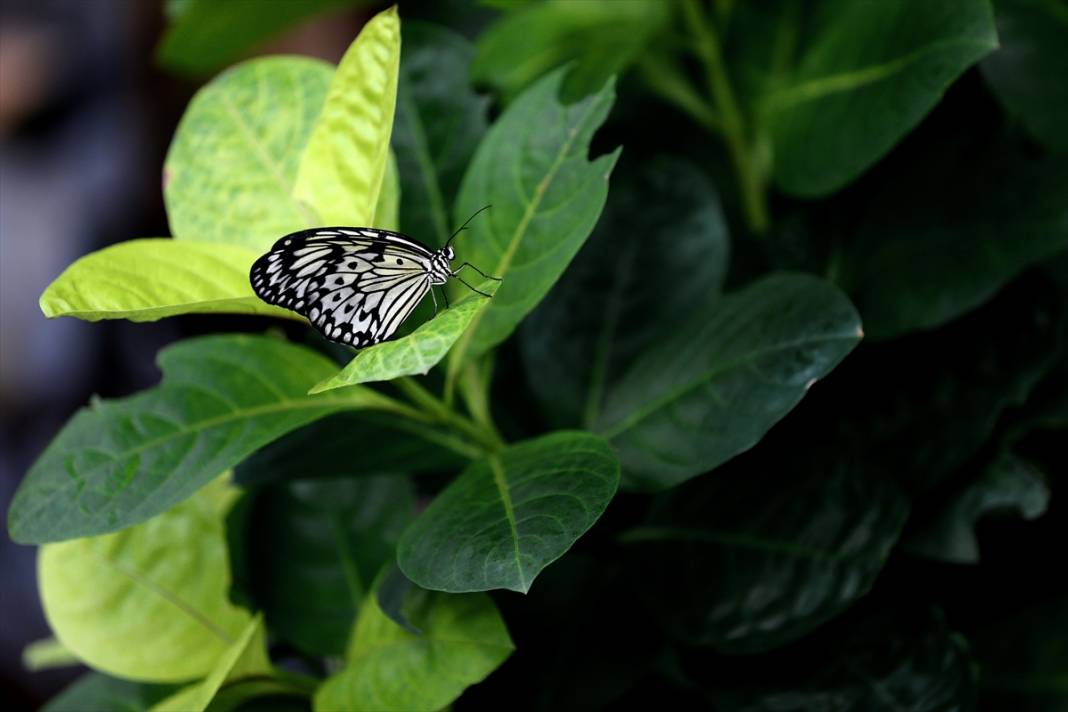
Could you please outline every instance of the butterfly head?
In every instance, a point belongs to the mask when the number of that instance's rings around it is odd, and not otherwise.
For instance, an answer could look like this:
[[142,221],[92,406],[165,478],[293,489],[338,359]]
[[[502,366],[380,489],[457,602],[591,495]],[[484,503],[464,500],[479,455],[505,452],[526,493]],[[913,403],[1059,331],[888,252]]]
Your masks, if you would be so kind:
[[450,262],[454,259],[455,255],[454,251],[451,245],[446,245],[442,250],[443,256]]

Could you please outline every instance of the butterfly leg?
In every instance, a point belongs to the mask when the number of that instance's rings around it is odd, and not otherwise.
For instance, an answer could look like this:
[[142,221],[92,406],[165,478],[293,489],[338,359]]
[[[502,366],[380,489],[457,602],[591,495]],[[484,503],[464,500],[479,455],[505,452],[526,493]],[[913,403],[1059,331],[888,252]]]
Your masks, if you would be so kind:
[[432,297],[434,309],[434,316],[436,316],[438,312],[438,307],[436,299],[435,291],[431,285],[430,292]]
[[453,276],[457,276],[460,271],[465,267],[469,267],[473,269],[480,274],[483,278],[490,279],[496,281],[502,281],[502,278],[487,275],[475,266],[468,262],[464,262],[454,271],[452,273]]
[[454,277],[460,281],[463,284],[476,293],[486,297],[492,297],[492,295],[488,294],[477,289],[472,286],[460,277],[454,273]]

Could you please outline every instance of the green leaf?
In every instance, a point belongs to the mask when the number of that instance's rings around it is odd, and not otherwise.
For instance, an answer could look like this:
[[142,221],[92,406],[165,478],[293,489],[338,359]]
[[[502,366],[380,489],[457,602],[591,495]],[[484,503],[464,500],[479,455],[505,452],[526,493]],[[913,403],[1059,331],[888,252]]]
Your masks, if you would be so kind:
[[55,637],[30,642],[22,651],[22,664],[26,670],[33,672],[76,665],[80,662],[78,658],[60,642]]
[[342,655],[357,612],[363,605],[375,575],[393,556],[397,539],[415,514],[412,488],[404,477],[370,476],[357,479],[289,482],[266,488],[255,495],[246,544],[251,552],[252,593],[258,608],[262,609],[273,634],[311,655]]
[[406,607],[408,617],[424,633],[416,635],[404,629],[381,612],[374,595],[369,597],[357,621],[346,658],[347,666],[324,683],[315,695],[315,709],[322,712],[337,710],[365,711],[433,712],[449,705],[469,686],[483,680],[510,655],[514,647],[502,620],[490,598],[484,594],[453,595],[415,590]]
[[[361,349],[342,370],[312,387],[310,393],[321,393],[358,384],[391,380],[401,376],[424,375],[442,360],[457,341],[492,301],[488,298],[472,293],[435,317],[421,325],[408,335]],[[497,293],[499,282],[487,281],[478,286],[480,290],[492,295]]]
[[400,54],[400,22],[395,5],[368,21],[339,64],[324,104],[301,159],[293,192],[294,197],[311,205],[317,212],[322,224],[367,226],[373,223],[377,201],[386,170],[396,97]]
[[228,64],[259,44],[310,17],[331,9],[364,4],[361,0],[272,0],[266,3],[251,3],[244,0],[185,0],[180,2],[173,1],[167,4],[168,15],[174,22],[166,31],[157,49],[157,62],[171,71],[189,75],[205,75]]
[[179,124],[164,165],[164,196],[171,230],[176,238],[239,245],[263,252],[281,236],[319,223],[316,214],[292,196],[299,161],[323,104],[333,71],[328,63],[297,57],[271,57],[244,62],[220,75],[195,95]]
[[529,4],[506,15],[478,38],[478,52],[472,67],[472,75],[476,82],[490,84],[510,99],[547,72],[572,61],[562,86],[562,98],[567,102],[577,100],[601,89],[609,78],[623,71],[636,60],[652,39],[666,27],[670,14],[670,4],[657,0],[586,0],[582,3],[563,0],[550,0]]
[[386,168],[374,212],[373,225],[386,230],[399,231],[399,216],[401,197],[401,188],[396,155],[391,149],[388,154]]
[[897,2],[859,3],[848,0],[821,0],[809,6],[796,3],[741,3],[732,21],[728,65],[733,67],[755,115],[759,133],[770,144],[775,182],[788,193],[804,197],[825,195],[843,187],[881,158],[939,102],[947,86],[998,45],[989,0],[964,0],[952,3],[905,0]]
[[850,302],[832,285],[807,275],[777,273],[695,311],[687,320],[637,358],[608,395],[596,429],[613,443],[624,469],[624,487],[648,490],[667,488],[714,468],[753,445],[800,401],[812,384],[827,374],[851,351],[861,337],[860,322]]
[[188,313],[242,313],[294,318],[293,312],[266,304],[255,295],[250,286],[248,272],[258,253],[245,247],[163,239],[140,239],[119,243],[82,257],[65,270],[45,291],[40,298],[40,307],[46,317],[71,316],[90,321],[121,318],[137,321],[153,321],[164,317]]
[[[727,471],[686,484],[657,501],[648,522],[621,537],[635,546],[641,564],[635,575],[672,637],[689,645],[708,646],[727,654],[750,654],[775,648],[800,638],[847,609],[870,590],[903,528],[909,509],[908,501],[893,480],[868,463],[841,456],[835,442],[825,444],[819,454],[806,453],[802,443],[769,443],[732,463]],[[783,450],[793,453],[785,462],[777,460]]]
[[231,684],[244,678],[271,676],[272,668],[266,652],[266,633],[261,616],[255,616],[222,655],[204,680],[181,690],[153,706],[152,712],[204,712],[225,684]]
[[1061,79],[1068,74],[1068,49],[1063,41],[1068,27],[1068,6],[1061,0],[995,0],[994,5],[1000,48],[980,63],[982,74],[998,99],[1008,112],[1018,118],[1032,135],[1050,151],[1068,151],[1068,133],[1064,128],[1068,123],[1068,84]]
[[405,232],[433,245],[442,246],[451,233],[451,210],[463,173],[487,127],[486,112],[488,101],[474,92],[469,81],[469,67],[474,48],[461,36],[444,28],[428,24],[406,23],[403,30],[404,51],[401,58],[395,123],[392,144],[397,156],[402,192],[402,226]]
[[487,274],[506,278],[489,307],[474,322],[451,355],[449,370],[456,373],[466,360],[475,358],[505,339],[551,288],[590,233],[601,212],[607,193],[609,176],[619,151],[589,161],[587,156],[592,135],[606,117],[615,96],[611,84],[592,96],[571,106],[562,106],[557,97],[563,74],[559,70],[535,84],[504,112],[482,141],[463,181],[454,214],[462,220],[489,203],[493,208],[473,222],[457,248],[461,256]]
[[195,678],[209,672],[249,621],[248,613],[231,605],[227,598],[229,578],[223,519],[237,492],[221,477],[191,498],[139,525],[114,534],[42,546],[38,562],[40,595],[47,619],[58,639],[77,656],[95,669],[133,680],[169,682]]
[[447,487],[405,532],[398,547],[398,562],[405,575],[422,588],[452,592],[477,591],[504,588],[525,593],[541,570],[564,554],[599,518],[617,490],[620,469],[608,444],[594,434],[577,432],[557,432],[518,444],[472,464]]
[[153,685],[114,678],[97,672],[91,672],[84,674],[41,708],[41,712],[85,712],[89,709],[93,712],[147,712],[152,705],[171,694],[176,689],[174,685]]
[[1041,471],[1029,462],[1009,453],[1004,453],[983,469],[980,476],[961,491],[955,492],[945,508],[919,527],[906,541],[905,546],[912,553],[942,561],[961,564],[978,563],[981,558],[975,528],[981,518],[1011,512],[1024,519],[1031,520],[1044,514],[1049,504],[1050,490]]
[[1027,266],[1068,248],[1068,176],[1059,162],[1029,156],[1003,140],[981,135],[918,153],[908,167],[895,173],[876,191],[877,199],[863,211],[863,221],[849,238],[840,257],[841,282],[861,312],[867,333],[873,339],[891,338],[912,331],[937,327],[984,303]]
[[687,315],[718,298],[726,272],[729,247],[726,226],[715,191],[704,174],[686,161],[662,157],[630,166],[625,158],[596,230],[557,285],[525,321],[519,333],[529,382],[544,408],[559,425],[592,428],[614,383],[646,348],[676,332]]
[[12,501],[7,524],[13,539],[23,543],[41,543],[110,532],[142,522],[185,499],[217,475],[282,434],[339,410],[387,406],[389,399],[359,387],[327,396],[306,397],[307,388],[334,371],[333,363],[310,350],[263,337],[213,336],[188,340],[162,351],[158,358],[164,381],[154,389],[122,400],[96,401],[75,415],[31,468]]

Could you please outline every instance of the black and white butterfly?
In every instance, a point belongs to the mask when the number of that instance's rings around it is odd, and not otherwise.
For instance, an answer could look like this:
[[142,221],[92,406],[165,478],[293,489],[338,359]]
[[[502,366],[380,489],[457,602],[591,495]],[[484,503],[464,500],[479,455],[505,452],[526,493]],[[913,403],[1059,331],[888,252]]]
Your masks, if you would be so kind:
[[437,312],[437,301],[432,288],[455,278],[479,294],[490,296],[473,287],[457,275],[465,267],[470,267],[487,279],[493,279],[466,262],[453,271],[451,263],[455,254],[450,241],[466,227],[466,222],[439,250],[433,250],[407,235],[376,228],[358,227],[320,227],[294,232],[281,238],[252,265],[249,278],[255,293],[266,302],[284,307],[305,316],[326,339],[358,348],[374,345],[390,338],[430,291]]

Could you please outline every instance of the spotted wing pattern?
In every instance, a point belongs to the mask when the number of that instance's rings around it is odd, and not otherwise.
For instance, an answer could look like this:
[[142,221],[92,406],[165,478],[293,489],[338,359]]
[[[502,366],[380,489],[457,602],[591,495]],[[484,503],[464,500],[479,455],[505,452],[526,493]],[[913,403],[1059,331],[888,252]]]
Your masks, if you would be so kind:
[[411,313],[430,289],[431,250],[404,235],[378,229],[337,227],[311,229],[284,236],[251,267],[250,278],[254,291],[265,301],[294,311],[306,317],[318,331],[328,339],[358,348],[375,344],[388,339]]

